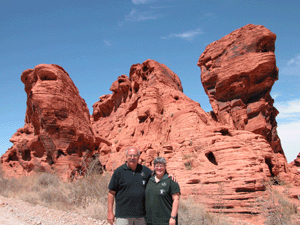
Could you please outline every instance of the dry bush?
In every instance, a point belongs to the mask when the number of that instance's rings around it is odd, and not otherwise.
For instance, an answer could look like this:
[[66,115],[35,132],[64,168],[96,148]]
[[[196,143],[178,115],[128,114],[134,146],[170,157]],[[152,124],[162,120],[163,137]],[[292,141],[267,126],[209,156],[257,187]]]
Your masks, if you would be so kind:
[[215,215],[206,211],[204,206],[201,205],[196,203],[191,199],[190,198],[186,200],[182,199],[180,201],[178,213],[179,219],[178,217],[179,223],[181,225],[187,225],[185,224],[194,225],[228,225],[231,223],[228,221],[220,215]]
[[107,197],[108,189],[107,189],[110,178],[109,174],[102,171],[97,162],[91,162],[90,166],[83,178],[69,182],[64,182],[55,175],[50,173],[43,172],[39,172],[32,176],[29,176],[18,179],[12,178],[11,179],[5,178],[0,166],[0,194],[6,197],[19,197],[23,200],[35,205],[38,204],[48,207],[63,210],[71,211],[89,216],[96,219],[106,219],[107,211]]
[[5,193],[7,189],[7,181],[8,183],[7,179],[4,178],[4,172],[3,172],[1,164],[0,165],[0,193],[1,195],[5,195]]
[[22,188],[22,186],[18,179],[14,178],[8,179],[9,178],[5,178],[4,173],[2,170],[1,164],[0,166],[0,194],[6,197],[12,197],[16,195]]
[[[258,198],[258,201],[261,207],[262,213],[265,217],[266,219],[264,223],[267,225],[289,224],[290,225],[296,224],[294,216],[297,214],[297,206],[289,201],[288,198],[274,188],[274,182],[270,182],[270,183],[265,184],[266,188],[266,191],[265,196]],[[288,187],[282,183],[276,181],[276,185],[280,185],[285,187],[285,192],[287,192]]]
[[102,220],[106,219],[107,211],[107,204],[108,184],[110,180],[110,174],[106,173],[101,175],[97,174],[91,174],[83,179],[81,179],[69,184],[68,189],[69,187],[69,192],[70,200],[77,208],[76,210],[81,213],[83,213],[93,218],[98,219],[102,219]]

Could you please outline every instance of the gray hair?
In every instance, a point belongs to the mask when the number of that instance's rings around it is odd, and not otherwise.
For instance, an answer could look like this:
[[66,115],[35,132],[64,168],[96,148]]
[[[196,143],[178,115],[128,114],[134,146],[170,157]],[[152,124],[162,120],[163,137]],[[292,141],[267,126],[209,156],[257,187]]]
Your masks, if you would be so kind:
[[156,157],[153,162],[154,165],[158,163],[165,164],[166,164],[166,159],[163,157]]
[[131,146],[127,148],[126,151],[126,157],[128,154],[128,150],[133,149],[137,150],[139,156],[140,156],[140,152],[138,148]]

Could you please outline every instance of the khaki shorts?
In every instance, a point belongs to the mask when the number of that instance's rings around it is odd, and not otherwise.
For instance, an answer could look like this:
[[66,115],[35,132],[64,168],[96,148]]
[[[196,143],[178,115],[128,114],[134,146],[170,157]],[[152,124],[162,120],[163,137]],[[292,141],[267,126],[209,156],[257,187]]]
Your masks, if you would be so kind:
[[116,225],[146,225],[146,223],[145,218],[141,217],[143,218],[116,218]]

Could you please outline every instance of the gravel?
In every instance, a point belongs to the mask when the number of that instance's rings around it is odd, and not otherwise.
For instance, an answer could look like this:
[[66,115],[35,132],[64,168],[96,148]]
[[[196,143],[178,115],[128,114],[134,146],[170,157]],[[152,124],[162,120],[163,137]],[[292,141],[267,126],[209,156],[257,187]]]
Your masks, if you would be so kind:
[[56,225],[60,224],[75,225],[87,224],[88,225],[98,224],[103,225],[108,225],[107,221],[102,221],[74,213],[68,212],[52,209],[39,205],[32,205],[17,198],[7,198],[0,195],[0,224],[3,225]]

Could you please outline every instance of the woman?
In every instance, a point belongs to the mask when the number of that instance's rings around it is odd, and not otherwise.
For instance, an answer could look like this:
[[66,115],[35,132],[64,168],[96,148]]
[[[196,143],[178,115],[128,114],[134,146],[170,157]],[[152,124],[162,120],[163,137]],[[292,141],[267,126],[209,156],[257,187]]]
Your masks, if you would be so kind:
[[166,171],[166,162],[165,158],[161,157],[154,158],[154,172],[148,182],[146,188],[145,198],[146,208],[146,219],[147,225],[174,225],[178,224],[178,215],[177,217],[179,202],[180,188],[177,182],[173,181]]

